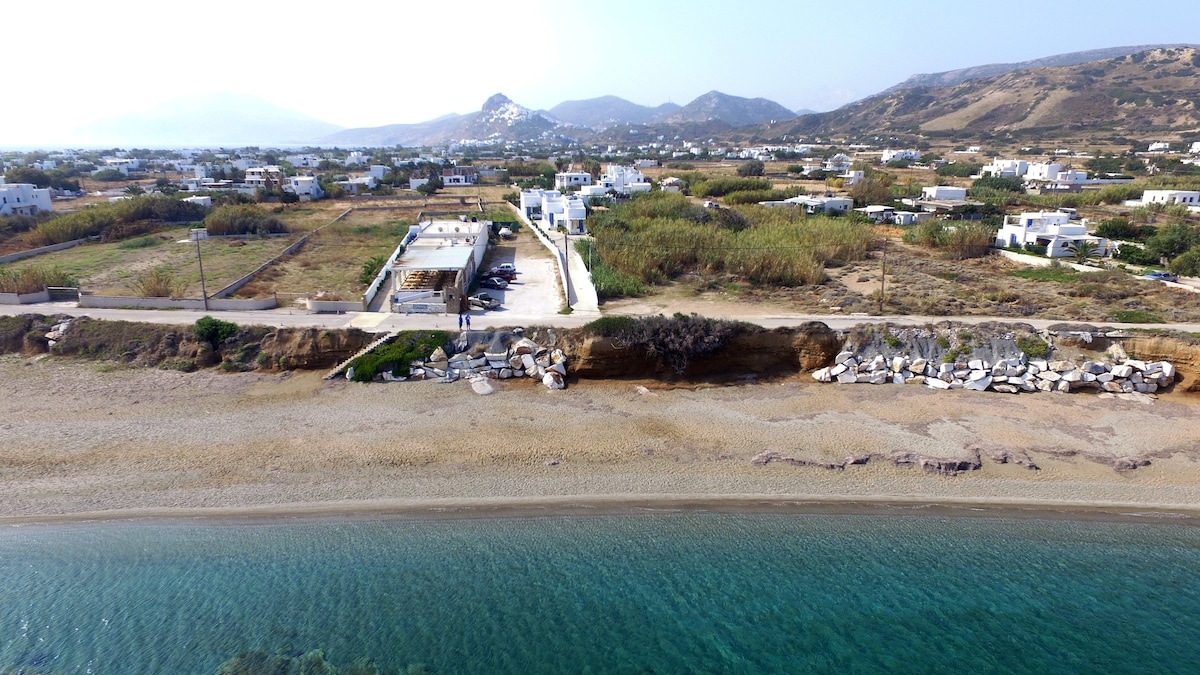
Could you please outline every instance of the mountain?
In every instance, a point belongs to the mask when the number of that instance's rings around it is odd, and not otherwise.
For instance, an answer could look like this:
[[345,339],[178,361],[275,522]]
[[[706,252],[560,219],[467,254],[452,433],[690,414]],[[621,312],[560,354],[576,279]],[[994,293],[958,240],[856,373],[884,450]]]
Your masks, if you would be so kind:
[[428,122],[413,124],[400,124],[377,127],[348,129],[321,138],[318,142],[324,145],[376,146],[396,145],[413,146],[439,145],[444,143],[468,139],[530,140],[556,128],[558,124],[540,113],[518,105],[502,94],[495,94],[486,101],[480,111],[463,115],[447,115]]
[[1014,71],[1048,67],[1062,67],[1127,56],[1137,53],[1160,49],[1196,47],[1200,45],[1178,44],[1115,47],[1081,51],[1057,55],[1016,63],[991,64],[930,74],[917,74],[881,93],[887,94],[897,90],[927,87],[945,87],[957,85],[968,80],[1000,76]]
[[763,98],[751,99],[728,95],[717,91],[711,91],[700,96],[664,120],[669,123],[700,122],[715,120],[724,122],[732,127],[739,127],[793,119],[797,117],[796,113],[773,101]]
[[1200,99],[1200,51],[1191,47],[1167,47],[1068,66],[1035,68],[966,80],[950,86],[895,89],[849,104],[833,112],[804,116],[790,123],[772,125],[764,132],[773,139],[784,135],[843,134],[875,135],[903,133],[984,135],[993,133],[1032,134],[1095,131],[1130,134],[1183,132],[1200,128],[1200,113],[1194,103]]
[[205,147],[259,145],[300,145],[337,131],[340,127],[284,108],[255,97],[228,93],[219,93],[174,99],[148,112],[114,116],[74,129],[71,133],[76,143],[83,145],[137,147]]
[[655,107],[639,105],[615,96],[603,96],[586,100],[566,101],[551,108],[546,114],[551,118],[575,125],[595,129],[601,129],[623,124],[645,124],[668,117],[681,109],[678,104],[668,103]]
[[795,116],[799,117],[805,115],[816,114],[819,112],[814,110],[808,109],[798,109],[794,111]]

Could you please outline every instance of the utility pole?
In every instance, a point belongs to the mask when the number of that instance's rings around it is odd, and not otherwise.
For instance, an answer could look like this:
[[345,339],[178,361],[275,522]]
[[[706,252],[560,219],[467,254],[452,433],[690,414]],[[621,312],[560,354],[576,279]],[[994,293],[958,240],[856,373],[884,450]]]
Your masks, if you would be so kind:
[[564,255],[563,262],[564,266],[565,286],[564,291],[566,299],[566,303],[568,310],[571,307],[570,298],[571,287],[569,269],[569,226],[570,220],[564,230]]
[[878,314],[883,315],[883,310],[885,294],[886,262],[886,254],[888,238],[885,234],[883,240],[883,244],[881,261],[880,284],[880,288],[878,306]]
[[209,310],[208,300],[206,291],[200,244],[201,234],[202,230],[192,230],[191,234],[196,246],[202,289],[202,296],[205,312]]

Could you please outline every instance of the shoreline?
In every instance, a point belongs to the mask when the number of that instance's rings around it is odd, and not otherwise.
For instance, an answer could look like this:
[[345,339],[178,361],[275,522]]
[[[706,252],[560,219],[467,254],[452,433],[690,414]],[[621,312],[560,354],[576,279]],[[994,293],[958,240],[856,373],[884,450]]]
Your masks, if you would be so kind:
[[278,524],[282,522],[384,520],[482,520],[506,518],[545,518],[677,513],[775,514],[794,515],[923,515],[962,518],[1042,519],[1095,522],[1169,522],[1200,526],[1200,505],[1057,501],[1030,499],[963,499],[869,495],[859,496],[743,494],[667,494],[649,495],[598,494],[561,496],[369,500],[191,508],[137,508],[73,513],[0,516],[0,527],[128,523],[145,520],[147,524],[198,522],[206,524]]

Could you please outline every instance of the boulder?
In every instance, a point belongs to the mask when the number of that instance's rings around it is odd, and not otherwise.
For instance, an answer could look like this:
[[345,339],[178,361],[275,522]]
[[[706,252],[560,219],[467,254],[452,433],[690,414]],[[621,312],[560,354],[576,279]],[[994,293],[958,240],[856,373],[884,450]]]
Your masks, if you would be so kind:
[[899,373],[907,367],[907,360],[905,357],[897,356],[891,360],[891,370],[895,373]]
[[1084,373],[1079,370],[1072,369],[1062,373],[1061,380],[1065,382],[1071,383],[1082,382]]
[[1104,392],[1115,393],[1119,393],[1122,391],[1121,384],[1115,381],[1106,381],[1101,383],[1101,388]]
[[542,378],[542,382],[549,390],[561,390],[566,388],[565,380],[562,375],[556,372],[551,371],[545,373]]
[[1067,361],[1059,360],[1048,364],[1050,370],[1053,370],[1061,373],[1074,368],[1073,364]]
[[1128,359],[1122,364],[1132,368],[1137,371],[1144,371],[1148,365],[1144,361],[1140,360],[1132,359]]
[[438,347],[432,352],[427,360],[430,362],[443,362],[448,360],[446,353],[442,347]]
[[993,390],[1000,393],[1004,393],[1015,394],[1019,391],[1018,387],[1010,384],[993,384]]
[[527,338],[523,338],[513,345],[512,350],[514,354],[523,355],[530,355],[534,354],[539,350],[539,346],[531,340]]
[[950,384],[944,380],[936,378],[927,378],[923,381],[925,385],[933,389],[938,389],[945,390],[950,388]]
[[[977,379],[973,379],[964,383],[963,388],[968,390],[979,391],[985,391],[988,387],[992,385],[992,377],[985,375],[981,378]],[[979,373],[983,371],[975,371]]]
[[872,383],[872,379],[873,377],[872,373],[866,372],[861,372],[856,375],[855,383],[864,384]]
[[1036,367],[1039,371],[1043,371],[1048,369],[1048,362],[1044,359],[1031,359],[1028,364],[1031,367]]
[[1126,365],[1120,365],[1112,367],[1111,374],[1116,378],[1128,378],[1133,372],[1133,368]]
[[1115,379],[1114,375],[1110,372],[1103,372],[1096,375],[1096,381],[1102,384],[1110,382]]
[[909,369],[914,373],[920,375],[924,375],[929,362],[921,357],[913,360],[909,366]]
[[1124,348],[1119,343],[1115,342],[1106,349],[1105,353],[1111,360],[1123,362],[1128,359],[1128,355]]
[[1063,380],[1059,380],[1056,384],[1054,390],[1057,393],[1069,393],[1071,389],[1070,381]]
[[991,380],[991,377],[985,370],[971,370],[965,379],[972,382],[975,382],[987,379],[990,384]]
[[1085,361],[1080,367],[1080,369],[1089,374],[1098,375],[1107,371],[1104,364],[1091,361]]
[[1039,391],[1048,392],[1052,391],[1054,387],[1054,383],[1049,380],[1042,379],[1037,381],[1037,388]]
[[562,375],[566,375],[566,368],[565,363],[559,362],[560,363],[555,363],[546,368],[547,372],[557,372]]
[[519,369],[524,367],[524,361],[522,355],[514,355],[508,359],[509,368],[510,367],[514,369]]
[[926,376],[920,375],[915,375],[915,376],[905,379],[904,384],[925,384],[927,380]]
[[854,353],[850,351],[842,351],[837,354],[834,359],[834,364],[842,364],[853,357]]
[[490,384],[486,378],[477,378],[479,377],[471,379],[471,387],[474,392],[480,395],[489,395],[495,392],[494,387]]
[[815,370],[812,374],[812,377],[819,382],[826,383],[831,382],[834,376],[831,373],[831,368],[826,367]]
[[885,384],[889,378],[889,372],[884,370],[872,372],[869,376],[869,383],[878,385],[881,384]]
[[1056,382],[1061,379],[1062,376],[1057,372],[1052,370],[1045,370],[1037,374],[1037,378],[1044,381],[1052,382]]
[[843,373],[848,371],[849,369],[844,362],[835,365],[828,369],[830,376],[835,378],[839,376]]
[[536,361],[534,357],[531,353],[525,353],[521,355],[521,365],[526,371],[533,369],[537,366]]
[[983,359],[972,359],[968,361],[968,369],[973,370],[982,370],[985,368]]
[[510,368],[506,368],[499,369],[498,374],[499,379],[509,379],[513,377],[514,371]]
[[898,372],[892,375],[892,384],[904,384],[908,378],[903,374]]
[[837,382],[841,384],[849,384],[857,382],[857,374],[851,371],[844,371],[836,376]]
[[1173,382],[1176,375],[1176,368],[1171,363],[1163,361],[1165,362],[1161,362],[1162,366],[1162,376],[1168,380],[1168,382]]

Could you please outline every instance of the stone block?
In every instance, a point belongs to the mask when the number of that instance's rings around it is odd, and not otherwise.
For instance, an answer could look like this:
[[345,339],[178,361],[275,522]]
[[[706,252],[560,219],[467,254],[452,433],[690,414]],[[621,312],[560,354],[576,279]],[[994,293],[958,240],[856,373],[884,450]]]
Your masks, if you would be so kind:
[[859,384],[867,384],[872,383],[872,373],[858,373],[856,376],[855,382]]
[[1132,374],[1133,368],[1126,365],[1120,365],[1118,366],[1114,366],[1111,371],[1112,375],[1116,378],[1127,378]]
[[1051,370],[1045,370],[1037,374],[1037,378],[1042,381],[1055,382],[1059,381],[1062,376],[1058,372]]
[[1036,367],[1039,371],[1043,371],[1048,369],[1048,362],[1044,359],[1031,359],[1028,364],[1031,367]]
[[868,376],[870,384],[883,384],[887,382],[889,378],[889,374],[887,370],[874,371]]
[[1106,371],[1104,364],[1091,361],[1086,361],[1081,365],[1080,369],[1089,374],[1098,375]]
[[1162,372],[1163,376],[1169,380],[1167,381],[1173,381],[1175,377],[1176,373],[1176,369],[1171,363],[1167,362],[1162,362]]
[[837,383],[846,384],[855,383],[857,380],[857,374],[850,371],[844,371],[836,376]]
[[925,384],[928,378],[922,375],[915,375],[904,380],[904,384]]
[[968,369],[973,370],[983,370],[985,366],[982,359],[972,359],[968,361]]
[[1019,391],[1018,387],[1010,384],[993,384],[993,390],[1000,393],[1004,393],[1015,394]]
[[1079,370],[1071,369],[1062,373],[1061,377],[1062,381],[1073,383],[1082,382],[1084,373]]
[[924,384],[929,387],[935,389],[945,390],[950,388],[950,384],[943,380],[935,378],[926,378]]
[[927,359],[919,358],[912,361],[909,367],[911,371],[917,374],[925,374],[926,368],[929,365]]
[[1037,382],[1037,389],[1040,391],[1047,392],[1052,391],[1054,387],[1054,383],[1049,380],[1042,379]]
[[1144,371],[1147,365],[1144,361],[1135,359],[1128,359],[1122,364],[1132,368],[1137,371]]
[[828,369],[830,377],[838,377],[843,373],[849,370],[845,363],[839,363]]
[[1060,380],[1055,384],[1054,391],[1057,393],[1069,393],[1071,390],[1071,385],[1069,381],[1064,380]]
[[[988,387],[992,385],[992,377],[985,375],[981,378],[968,381],[963,384],[963,389],[978,391],[985,391]],[[975,371],[979,373],[983,371]]]
[[976,382],[987,379],[990,384],[991,380],[991,377],[985,370],[971,370],[965,379],[972,382]]
[[834,376],[831,373],[831,368],[826,367],[815,370],[812,374],[812,377],[819,382],[826,383],[831,382]]
[[835,357],[834,362],[836,364],[841,364],[853,357],[853,352],[847,351],[843,351],[838,353]]
[[1096,376],[1096,381],[1102,384],[1106,383],[1111,382],[1115,379],[1114,375],[1110,372],[1102,372]]
[[894,373],[892,376],[892,384],[904,384],[907,378],[904,374],[900,373]]

